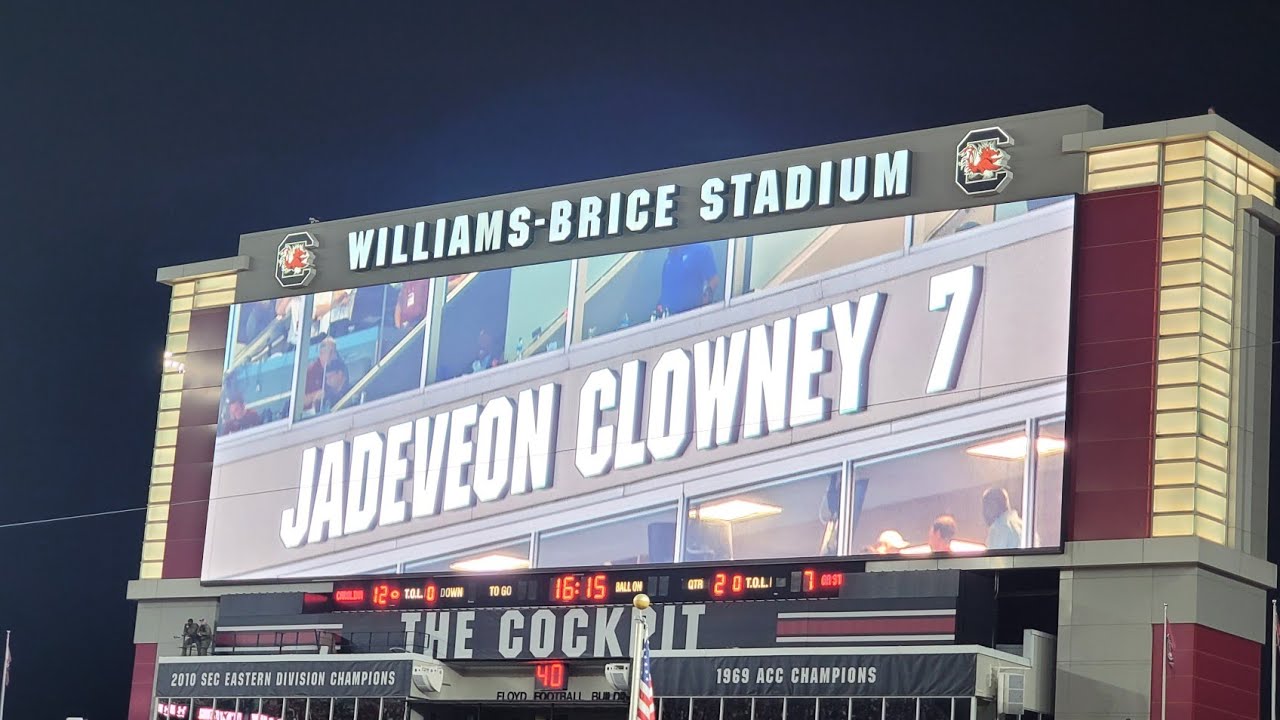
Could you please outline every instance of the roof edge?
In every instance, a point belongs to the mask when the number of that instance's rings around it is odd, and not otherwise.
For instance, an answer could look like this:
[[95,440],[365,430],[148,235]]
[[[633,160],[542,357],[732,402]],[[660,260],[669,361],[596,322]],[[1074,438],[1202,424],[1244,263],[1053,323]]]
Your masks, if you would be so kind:
[[243,255],[232,256],[232,257],[164,267],[158,269],[156,279],[159,284],[173,285],[180,282],[211,276],[229,274],[248,270],[250,266],[250,257]]
[[1142,144],[1154,141],[1173,141],[1203,137],[1211,137],[1254,162],[1263,166],[1269,173],[1280,174],[1280,151],[1267,145],[1220,115],[1206,114],[1198,116],[1090,131],[1066,136],[1063,140],[1063,152],[1083,152]]

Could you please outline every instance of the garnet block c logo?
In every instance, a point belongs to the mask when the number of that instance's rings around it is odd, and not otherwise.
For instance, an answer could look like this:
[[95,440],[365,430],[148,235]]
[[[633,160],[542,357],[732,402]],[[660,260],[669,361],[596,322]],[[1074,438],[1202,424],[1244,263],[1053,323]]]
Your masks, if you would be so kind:
[[1013,178],[1009,148],[1014,145],[1014,139],[998,126],[970,131],[957,146],[956,183],[967,195],[981,195],[1001,192]]
[[308,232],[296,232],[286,236],[280,243],[276,260],[275,277],[283,288],[295,288],[307,286],[313,279],[316,273],[316,257],[314,251],[320,243]]

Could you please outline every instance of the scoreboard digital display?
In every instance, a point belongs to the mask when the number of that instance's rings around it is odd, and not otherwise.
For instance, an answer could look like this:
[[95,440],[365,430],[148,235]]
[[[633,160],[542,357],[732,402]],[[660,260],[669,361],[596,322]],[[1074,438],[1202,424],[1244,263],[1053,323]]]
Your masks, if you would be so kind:
[[684,602],[838,597],[848,568],[812,566],[760,566],[717,569],[685,568],[666,570],[632,570],[520,574],[514,577],[476,576],[399,577],[386,579],[335,582],[333,593],[307,595],[304,607],[307,612],[353,611],[479,607],[627,604],[638,594],[645,593],[655,602]]

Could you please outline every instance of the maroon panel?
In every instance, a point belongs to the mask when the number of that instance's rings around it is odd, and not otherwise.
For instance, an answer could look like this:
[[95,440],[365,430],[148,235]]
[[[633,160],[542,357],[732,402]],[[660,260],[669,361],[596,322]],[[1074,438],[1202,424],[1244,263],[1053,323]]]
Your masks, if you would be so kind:
[[1154,390],[1150,388],[1135,389],[1116,389],[1095,393],[1076,393],[1075,411],[1077,415],[1074,438],[1078,446],[1087,443],[1113,440],[1148,439],[1152,437]]
[[1079,199],[1077,222],[1077,253],[1073,297],[1073,376],[1071,390],[1070,454],[1065,526],[1067,541],[1148,537],[1150,525],[1154,398],[1159,261],[1160,193],[1158,186],[1085,195]]
[[1160,226],[1160,188],[1156,186],[1143,187],[1088,194],[1080,197],[1080,210],[1077,219],[1077,235],[1081,249],[1106,245],[1130,243],[1158,238]]
[[216,437],[217,425],[211,424],[202,426],[180,426],[177,431],[175,454],[175,463],[195,463],[212,462]]
[[207,498],[171,504],[170,509],[168,526],[166,534],[166,545],[170,547],[174,540],[198,540],[203,539],[207,522],[208,508]]
[[214,424],[218,423],[218,416],[221,387],[211,387],[186,390],[182,391],[179,421],[179,426],[198,426]]
[[1074,388],[1077,393],[1086,393],[1104,391],[1120,388],[1153,388],[1155,384],[1154,366],[1150,363],[1156,352],[1155,338],[1084,344],[1075,344],[1075,367]]
[[166,539],[165,554],[162,575],[163,579],[178,578],[199,578],[201,573],[203,559],[204,539],[202,537],[194,540],[176,540]]
[[[1257,720],[1259,711],[1261,645],[1236,636],[1193,623],[1170,625],[1174,649],[1172,662],[1167,669],[1168,718],[1180,718],[1238,720]],[[1152,637],[1151,717],[1160,717],[1163,639],[1161,624],[1154,624]]]
[[184,502],[194,500],[205,500],[209,498],[212,470],[212,462],[174,465],[174,470],[172,494],[172,502]]
[[187,348],[188,352],[200,351],[225,348],[230,311],[229,307],[194,310],[191,314]]
[[1123,340],[1154,338],[1157,334],[1157,293],[1152,288],[1091,295],[1077,294],[1074,308],[1077,331],[1087,329],[1089,342],[1109,342]]
[[157,645],[153,643],[135,644],[135,653],[129,706],[127,720],[150,720],[152,716],[152,693],[157,653]]
[[1158,276],[1145,274],[1136,276],[1128,269],[1136,267],[1154,267],[1159,261],[1159,242],[1154,239],[1129,243],[1083,248],[1079,251],[1077,262],[1077,272],[1088,284],[1082,288],[1085,293],[1094,294],[1116,292],[1139,289],[1152,289],[1158,287]]
[[1120,536],[1135,538],[1148,537],[1151,496],[1150,487],[1126,490],[1109,489],[1099,492],[1077,492],[1073,494],[1074,508],[1071,540],[1079,541],[1114,539]]
[[189,352],[183,356],[184,370],[183,389],[189,389],[215,387],[221,387],[225,349],[220,348],[196,352]]

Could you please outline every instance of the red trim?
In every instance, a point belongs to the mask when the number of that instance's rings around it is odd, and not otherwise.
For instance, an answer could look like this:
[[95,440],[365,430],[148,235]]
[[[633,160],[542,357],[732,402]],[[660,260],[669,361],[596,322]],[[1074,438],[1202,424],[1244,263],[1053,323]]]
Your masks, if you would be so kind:
[[149,720],[153,717],[152,708],[152,695],[158,648],[157,643],[140,643],[135,645],[135,654],[127,720]]
[[[1227,720],[1258,720],[1260,706],[1262,645],[1224,632],[1193,623],[1170,624],[1174,646],[1173,663],[1168,669],[1168,720],[1201,720],[1208,718]],[[1153,718],[1160,716],[1163,639],[1162,624],[1153,624],[1152,641],[1151,714]]]
[[913,616],[909,617],[805,619],[782,619],[777,622],[777,636],[782,637],[808,636],[895,635],[940,634],[954,635],[955,630],[955,616]]

